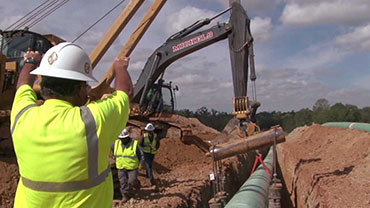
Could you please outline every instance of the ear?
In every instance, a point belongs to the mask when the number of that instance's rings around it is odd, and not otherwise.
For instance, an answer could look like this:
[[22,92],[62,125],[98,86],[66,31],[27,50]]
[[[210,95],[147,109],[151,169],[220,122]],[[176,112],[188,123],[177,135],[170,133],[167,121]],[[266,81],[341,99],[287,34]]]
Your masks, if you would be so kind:
[[85,105],[87,103],[88,99],[87,94],[86,85],[85,83],[81,83],[79,86],[79,88],[77,92],[77,94],[75,98],[77,100],[76,104],[79,106]]

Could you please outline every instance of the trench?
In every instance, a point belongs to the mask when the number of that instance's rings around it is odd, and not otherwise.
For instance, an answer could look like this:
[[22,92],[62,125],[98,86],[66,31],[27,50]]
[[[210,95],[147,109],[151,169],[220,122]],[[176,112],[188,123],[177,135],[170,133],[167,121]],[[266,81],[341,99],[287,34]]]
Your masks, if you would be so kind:
[[[251,172],[256,155],[255,150],[246,154],[242,154],[229,158],[223,160],[223,169],[225,176],[225,181],[224,190],[228,195],[225,201],[229,201],[232,197],[239,189],[248,178]],[[183,195],[183,199],[179,202],[172,202],[169,200],[166,206],[173,207],[209,207],[208,201],[213,198],[215,193],[214,184],[209,180],[204,180],[203,184],[196,186],[194,186],[192,190]],[[292,202],[290,200],[290,196],[286,188],[285,182],[278,161],[277,162],[277,169],[278,177],[281,181],[283,186],[280,193],[281,195],[281,207],[286,208],[293,208]],[[119,189],[119,182],[117,176],[117,172],[113,166],[112,171],[114,180],[115,194],[115,199],[120,201],[121,195]],[[159,193],[153,196],[153,198],[147,197],[145,202],[141,202],[135,206],[141,206],[140,203],[147,203],[148,205],[153,204],[153,200],[156,201],[162,197],[165,197],[169,195],[168,193]],[[267,153],[268,148],[264,148],[261,152],[265,156]],[[139,180],[143,180],[143,173],[141,173],[141,179],[139,176]],[[158,207],[162,207],[160,203]],[[121,207],[120,205],[115,207]],[[182,193],[177,193],[180,195]]]

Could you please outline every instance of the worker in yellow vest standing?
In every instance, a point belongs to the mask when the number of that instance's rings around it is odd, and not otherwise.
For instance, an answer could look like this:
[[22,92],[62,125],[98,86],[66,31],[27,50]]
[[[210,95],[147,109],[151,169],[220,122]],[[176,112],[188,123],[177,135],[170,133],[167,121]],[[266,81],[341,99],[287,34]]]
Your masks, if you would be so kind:
[[144,161],[143,154],[139,145],[138,140],[131,139],[127,129],[124,129],[115,142],[111,149],[113,153],[115,159],[116,167],[118,171],[118,176],[120,183],[120,189],[122,196],[121,202],[125,202],[134,195],[136,191],[140,188],[140,183],[137,178],[138,176],[138,169],[140,161]]
[[[130,76],[127,70],[129,58],[117,58],[114,62],[113,66],[116,79],[115,84],[116,91],[108,98],[87,104],[89,87],[87,82],[96,81],[92,74],[91,62],[88,55],[78,46],[72,43],[65,42],[57,45],[48,50],[40,62],[40,53],[29,51],[24,55],[25,63],[18,80],[16,93],[11,112],[11,131],[20,172],[20,178],[16,193],[14,207],[25,208],[34,208],[63,207],[67,208],[88,207],[111,208],[113,200],[113,183],[108,160],[111,145],[127,122],[129,114],[129,102],[132,97],[133,88]],[[41,75],[41,95],[46,101],[41,105],[36,105],[37,96],[32,88],[36,75]]]
[[149,178],[152,185],[156,185],[156,183],[153,175],[152,166],[153,161],[156,153],[160,146],[160,142],[157,134],[154,132],[155,128],[153,124],[152,123],[148,123],[144,129],[143,137],[140,144],[142,148],[144,155],[144,160],[146,168],[146,173],[148,178]]

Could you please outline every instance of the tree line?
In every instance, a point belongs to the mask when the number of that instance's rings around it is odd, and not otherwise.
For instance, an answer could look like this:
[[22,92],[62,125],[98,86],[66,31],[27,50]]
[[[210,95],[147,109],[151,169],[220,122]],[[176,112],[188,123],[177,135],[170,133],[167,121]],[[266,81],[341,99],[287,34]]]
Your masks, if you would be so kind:
[[[261,128],[262,130],[266,130],[275,125],[281,125],[286,132],[288,132],[299,126],[310,125],[314,123],[321,124],[328,122],[359,122],[370,123],[370,107],[358,108],[356,105],[337,103],[330,105],[328,99],[322,98],[316,101],[312,109],[306,108],[300,110],[296,112],[295,111],[285,112],[276,111],[268,112],[260,112],[256,114],[257,123]],[[187,109],[177,111],[177,114],[187,117],[194,117],[201,121],[204,124],[220,131],[224,128],[227,123],[233,116],[232,114],[218,111],[213,109],[209,110],[204,106],[193,112]]]

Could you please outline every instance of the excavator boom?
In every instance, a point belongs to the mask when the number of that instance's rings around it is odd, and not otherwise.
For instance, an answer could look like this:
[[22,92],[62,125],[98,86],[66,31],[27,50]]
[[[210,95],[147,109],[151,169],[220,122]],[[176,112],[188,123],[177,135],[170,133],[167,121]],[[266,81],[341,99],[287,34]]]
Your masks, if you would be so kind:
[[[246,97],[248,76],[248,60],[252,45],[253,40],[249,28],[250,20],[240,3],[236,2],[231,5],[231,14],[229,23],[218,23],[208,29],[196,31],[211,22],[214,18],[206,18],[198,21],[188,27],[169,37],[166,42],[155,50],[148,59],[134,87],[134,97],[132,101],[131,117],[127,124],[133,127],[132,130],[139,132],[145,126],[146,122],[154,122],[158,131],[164,136],[172,134],[167,132],[170,128],[174,128],[180,131],[180,139],[187,144],[194,144],[205,152],[209,152],[210,144],[202,140],[199,136],[192,133],[192,128],[189,123],[181,121],[173,114],[164,113],[159,110],[164,101],[163,101],[160,88],[163,83],[163,76],[168,66],[175,61],[187,55],[225,39],[229,39],[229,47],[232,67],[232,73],[234,85],[235,105],[234,112],[241,118],[240,123],[243,123],[248,118],[250,114],[248,98]],[[216,15],[216,17],[230,10],[229,8]],[[252,134],[255,130],[250,130],[248,134]],[[251,61],[252,65],[255,62]]]

